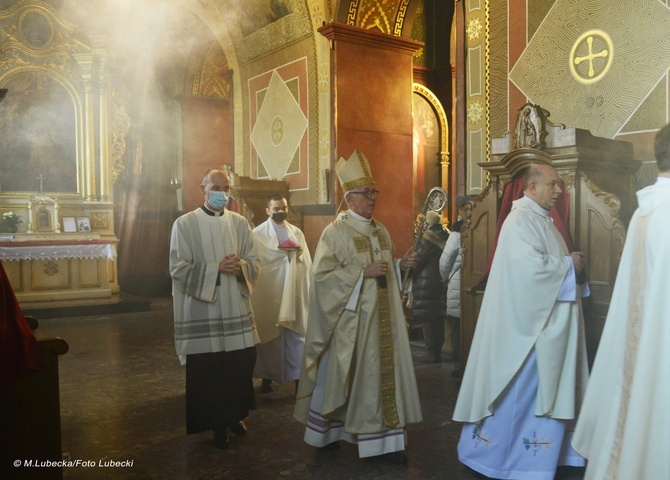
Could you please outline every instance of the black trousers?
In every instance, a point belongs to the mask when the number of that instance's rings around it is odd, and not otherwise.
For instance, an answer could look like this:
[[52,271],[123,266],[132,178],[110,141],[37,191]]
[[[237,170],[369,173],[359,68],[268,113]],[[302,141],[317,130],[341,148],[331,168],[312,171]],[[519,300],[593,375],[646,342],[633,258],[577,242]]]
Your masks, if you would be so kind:
[[187,355],[186,372],[186,426],[187,434],[199,433],[207,430],[224,431],[228,426],[236,424],[248,416],[249,410],[256,408],[253,384],[253,371],[257,355],[255,346],[241,350],[222,352]]

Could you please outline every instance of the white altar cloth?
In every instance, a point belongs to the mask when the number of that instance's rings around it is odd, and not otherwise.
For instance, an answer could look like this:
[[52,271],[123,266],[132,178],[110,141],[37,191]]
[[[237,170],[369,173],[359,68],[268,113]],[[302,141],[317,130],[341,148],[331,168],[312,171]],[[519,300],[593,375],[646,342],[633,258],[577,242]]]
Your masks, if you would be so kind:
[[34,260],[86,259],[100,259],[105,258],[111,260],[115,259],[117,254],[113,244],[109,243],[97,243],[93,244],[78,244],[56,245],[30,245],[0,246],[0,260],[7,261]]

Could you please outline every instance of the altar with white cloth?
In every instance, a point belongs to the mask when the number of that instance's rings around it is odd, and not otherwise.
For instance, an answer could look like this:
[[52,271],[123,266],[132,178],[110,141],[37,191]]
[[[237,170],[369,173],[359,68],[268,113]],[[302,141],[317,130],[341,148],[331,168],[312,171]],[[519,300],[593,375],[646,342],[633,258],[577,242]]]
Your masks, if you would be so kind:
[[7,238],[0,238],[0,258],[20,303],[109,298],[119,291],[116,275],[116,249],[115,240],[103,239],[98,234],[18,235]]

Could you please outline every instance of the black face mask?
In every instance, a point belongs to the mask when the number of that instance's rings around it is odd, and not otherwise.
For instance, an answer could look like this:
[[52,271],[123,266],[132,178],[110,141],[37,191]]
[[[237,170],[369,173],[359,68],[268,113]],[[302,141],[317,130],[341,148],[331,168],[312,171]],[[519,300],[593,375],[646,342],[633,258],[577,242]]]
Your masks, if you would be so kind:
[[273,222],[278,223],[278,224],[284,222],[286,218],[287,214],[284,212],[276,212],[272,214],[272,218]]

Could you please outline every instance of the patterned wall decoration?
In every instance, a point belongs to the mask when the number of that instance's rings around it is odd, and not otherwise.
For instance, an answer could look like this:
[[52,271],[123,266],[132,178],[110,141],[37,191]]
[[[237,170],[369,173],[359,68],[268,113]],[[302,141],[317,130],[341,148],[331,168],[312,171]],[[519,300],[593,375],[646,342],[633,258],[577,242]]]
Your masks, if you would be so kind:
[[490,6],[490,13],[489,36],[497,41],[489,43],[489,76],[490,94],[489,117],[491,138],[503,137],[510,129],[509,125],[508,100],[508,90],[509,82],[508,78],[509,64],[508,48],[509,46],[507,34],[508,28],[508,13],[507,2],[492,2]]
[[[510,74],[510,79],[533,102],[550,111],[552,121],[590,130],[593,135],[612,138],[623,131],[628,121],[655,90],[670,68],[670,9],[656,0],[586,0],[578,2],[567,0],[557,0],[539,27]],[[667,109],[667,101],[655,107],[647,102],[645,107],[656,111],[659,118]]]
[[260,179],[285,180],[289,182],[290,190],[306,190],[309,186],[308,152],[309,128],[307,66],[307,57],[300,59],[248,79],[251,144],[251,177]]
[[193,79],[192,94],[195,96],[205,96],[225,99],[229,99],[231,86],[228,77],[229,68],[225,54],[217,42],[212,42],[206,50],[202,52],[198,59],[196,72],[194,72]]
[[668,104],[668,77],[667,74],[652,91],[624,126],[621,130],[621,134],[637,132],[643,132],[657,129],[668,121],[666,105]]
[[[414,40],[426,43],[427,38],[426,23],[426,14],[424,2],[423,0],[419,0],[414,16],[414,20],[412,24],[412,28],[410,37]],[[426,66],[426,56],[424,47],[420,47],[413,55],[415,66]]]
[[467,50],[466,61],[466,112],[467,116],[466,135],[467,150],[466,154],[467,162],[467,172],[466,187],[467,193],[478,193],[482,191],[485,185],[486,179],[484,172],[477,163],[487,161],[490,156],[489,73],[489,12],[488,0],[468,0],[465,5],[465,30]]
[[353,0],[349,2],[346,18],[347,18],[347,24],[356,26],[366,29],[374,29],[384,33],[396,36],[401,36],[408,10],[410,0]]
[[239,60],[241,64],[247,63],[281,50],[297,42],[314,34],[310,21],[308,9],[304,1],[291,1],[289,6],[283,5],[291,11],[263,28],[255,31],[235,41],[235,49]]

